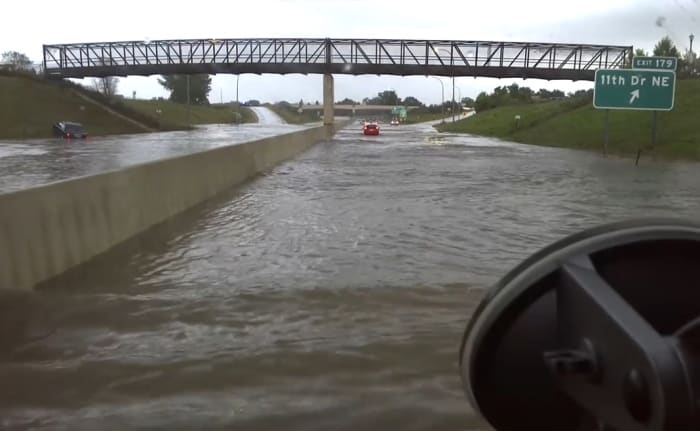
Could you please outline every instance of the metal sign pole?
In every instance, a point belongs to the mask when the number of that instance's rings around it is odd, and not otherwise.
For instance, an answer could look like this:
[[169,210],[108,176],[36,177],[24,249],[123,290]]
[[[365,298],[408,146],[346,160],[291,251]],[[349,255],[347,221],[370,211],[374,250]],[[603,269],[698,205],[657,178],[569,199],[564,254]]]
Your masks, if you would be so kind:
[[605,112],[604,133],[604,146],[603,150],[604,157],[607,157],[607,152],[609,140],[609,118],[610,110],[606,108]]

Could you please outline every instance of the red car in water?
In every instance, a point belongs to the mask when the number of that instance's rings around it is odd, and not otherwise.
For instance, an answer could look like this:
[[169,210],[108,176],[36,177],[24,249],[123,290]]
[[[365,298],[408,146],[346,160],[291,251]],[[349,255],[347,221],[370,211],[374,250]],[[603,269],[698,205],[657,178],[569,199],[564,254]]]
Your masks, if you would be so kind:
[[363,127],[363,134],[366,135],[379,135],[380,131],[380,126],[376,123],[365,123]]

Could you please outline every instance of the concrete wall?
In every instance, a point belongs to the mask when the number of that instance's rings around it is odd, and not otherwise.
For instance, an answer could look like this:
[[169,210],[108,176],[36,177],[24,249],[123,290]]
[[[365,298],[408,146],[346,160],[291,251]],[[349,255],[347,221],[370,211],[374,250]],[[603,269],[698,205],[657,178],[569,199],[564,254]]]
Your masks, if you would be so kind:
[[337,126],[323,126],[250,142],[138,165],[117,171],[63,181],[25,190],[0,195],[0,289],[27,289],[99,254],[158,223],[195,205],[309,148],[314,144],[331,136]]

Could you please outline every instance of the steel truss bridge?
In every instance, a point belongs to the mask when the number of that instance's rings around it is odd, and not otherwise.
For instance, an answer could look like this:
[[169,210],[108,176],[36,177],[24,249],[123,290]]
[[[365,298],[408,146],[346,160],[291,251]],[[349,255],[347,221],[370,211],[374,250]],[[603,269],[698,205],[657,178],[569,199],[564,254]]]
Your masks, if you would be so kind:
[[136,75],[201,74],[241,74],[245,73],[302,74],[323,74],[430,75],[456,77],[532,78],[551,80],[594,80],[594,70],[601,68],[613,69],[626,67],[633,50],[633,46],[477,41],[374,39],[320,39],[296,38],[274,39],[196,39],[59,44],[43,45],[43,63],[45,75],[58,78],[75,78]]

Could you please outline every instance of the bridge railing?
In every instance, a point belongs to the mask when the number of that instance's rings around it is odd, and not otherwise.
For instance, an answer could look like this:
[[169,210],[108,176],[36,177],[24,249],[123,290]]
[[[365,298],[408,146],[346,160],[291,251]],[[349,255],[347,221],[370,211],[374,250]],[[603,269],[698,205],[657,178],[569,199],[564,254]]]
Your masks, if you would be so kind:
[[577,76],[575,72],[586,72],[582,76],[589,77],[596,68],[625,68],[632,47],[618,46],[508,42],[363,39],[202,39],[198,40],[162,40],[53,45],[44,45],[44,67],[47,75],[66,76],[99,76],[127,74],[144,75],[178,72],[185,73],[242,73],[258,70],[262,73],[343,73],[350,74],[379,73],[401,75],[421,75],[430,74],[462,76],[485,76],[484,72],[505,73],[509,70],[519,76],[534,70],[536,78],[546,70],[572,72],[561,76]]
[[344,40],[334,40],[331,44],[331,64],[362,64],[455,66],[464,67],[503,67],[593,69],[604,66],[614,68],[622,65],[631,47],[507,42],[430,41]]

